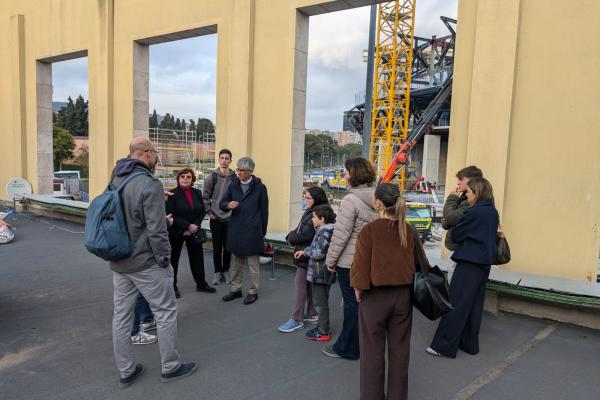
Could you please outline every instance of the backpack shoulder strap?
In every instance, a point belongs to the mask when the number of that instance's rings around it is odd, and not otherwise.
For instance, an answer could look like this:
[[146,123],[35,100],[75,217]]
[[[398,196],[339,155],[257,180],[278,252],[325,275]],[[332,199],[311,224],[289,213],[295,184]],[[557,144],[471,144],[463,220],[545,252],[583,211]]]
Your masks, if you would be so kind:
[[213,196],[215,188],[217,183],[218,175],[216,171],[213,171],[211,174],[212,180],[211,184],[212,186],[210,196],[211,197]]
[[139,172],[134,172],[129,174],[119,186],[116,190],[119,192],[121,192],[128,183],[134,178],[141,175],[146,175],[146,172],[138,171]]

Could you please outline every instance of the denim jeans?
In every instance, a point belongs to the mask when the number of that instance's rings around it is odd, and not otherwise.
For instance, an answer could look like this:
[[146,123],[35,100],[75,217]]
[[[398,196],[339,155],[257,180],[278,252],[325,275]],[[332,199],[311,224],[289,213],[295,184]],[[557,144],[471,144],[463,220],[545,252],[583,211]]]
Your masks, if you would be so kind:
[[343,358],[352,359],[358,359],[360,356],[358,322],[358,304],[356,300],[354,289],[350,285],[350,268],[337,268],[338,279],[344,303],[343,307],[344,315],[342,331],[332,349]]
[[154,320],[154,316],[147,301],[140,292],[137,297],[134,312],[134,322],[133,327],[131,332],[131,336],[134,336],[138,334],[140,330],[140,324],[150,322]]

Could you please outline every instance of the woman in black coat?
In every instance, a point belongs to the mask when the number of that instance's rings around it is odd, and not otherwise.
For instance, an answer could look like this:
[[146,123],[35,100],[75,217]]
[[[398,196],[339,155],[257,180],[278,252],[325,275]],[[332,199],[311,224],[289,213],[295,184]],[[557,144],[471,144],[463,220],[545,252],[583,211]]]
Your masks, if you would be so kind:
[[437,356],[455,357],[458,348],[473,356],[479,352],[479,332],[482,318],[486,284],[490,271],[491,264],[495,262],[497,254],[497,242],[499,222],[498,213],[494,206],[492,188],[491,184],[484,178],[474,177],[468,181],[466,194],[469,204],[458,224],[452,229],[451,240],[459,245],[451,257],[457,264],[450,286],[450,299],[454,307],[453,311],[445,315],[441,320],[430,347],[426,349],[427,353]]
[[172,214],[173,223],[169,228],[169,238],[171,246],[171,262],[174,272],[174,287],[176,298],[181,297],[177,285],[177,277],[179,260],[184,241],[187,249],[190,267],[198,291],[213,293],[217,290],[208,285],[205,278],[203,251],[202,244],[195,239],[194,235],[200,232],[200,227],[206,213],[201,192],[193,187],[196,178],[193,170],[189,168],[184,168],[177,174],[177,187],[170,191],[174,194],[167,199],[167,214]]
[[[308,258],[303,256],[298,259],[294,258],[294,262],[297,267],[295,278],[295,300],[293,309],[292,318],[277,328],[281,332],[288,333],[303,328],[305,322],[316,322],[318,319],[317,311],[314,306],[312,295],[312,283],[307,281]],[[329,204],[326,195],[322,188],[314,186],[307,189],[303,195],[303,200],[307,207],[296,229],[288,233],[286,240],[289,244],[294,246],[294,253],[298,251],[303,250],[310,245],[315,235],[315,231],[312,220],[312,208],[322,204]]]

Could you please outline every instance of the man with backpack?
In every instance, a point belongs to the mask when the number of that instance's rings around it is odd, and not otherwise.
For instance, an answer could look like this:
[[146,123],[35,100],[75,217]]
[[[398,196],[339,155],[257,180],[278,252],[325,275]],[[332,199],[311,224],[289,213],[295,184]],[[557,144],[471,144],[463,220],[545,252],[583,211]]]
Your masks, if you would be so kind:
[[226,250],[227,242],[228,222],[231,216],[231,211],[222,211],[219,205],[226,192],[231,181],[236,175],[229,167],[232,160],[232,152],[226,148],[219,151],[219,167],[206,177],[204,183],[202,193],[204,204],[210,219],[210,227],[212,238],[213,252],[214,274],[212,284],[217,285],[221,282],[231,283],[229,272],[231,260],[231,254]]
[[[129,157],[117,161],[114,176],[108,190],[119,190],[121,207],[126,223],[128,236],[132,246],[130,254],[126,257],[110,261],[110,267],[113,272],[114,298],[113,331],[113,344],[116,361],[120,374],[119,387],[124,388],[129,387],[143,371],[143,364],[135,364],[131,344],[131,330],[134,317],[134,307],[139,292],[143,295],[150,305],[156,321],[162,369],[161,382],[169,382],[190,375],[196,370],[196,363],[182,363],[175,347],[177,332],[177,308],[173,286],[173,271],[170,264],[170,247],[165,216],[165,204],[163,186],[152,174],[158,158],[158,152],[151,141],[143,137],[133,138],[129,148],[130,152]],[[87,244],[88,226],[86,226],[86,248]]]

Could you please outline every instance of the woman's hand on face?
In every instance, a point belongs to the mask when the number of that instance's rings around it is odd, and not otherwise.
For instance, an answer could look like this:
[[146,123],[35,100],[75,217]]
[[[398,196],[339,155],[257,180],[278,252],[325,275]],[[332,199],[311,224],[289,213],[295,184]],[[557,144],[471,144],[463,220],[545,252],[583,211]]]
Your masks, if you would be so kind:
[[304,256],[304,251],[298,251],[294,253],[294,257],[295,259],[299,259],[300,257]]
[[356,289],[356,287],[354,290],[356,299],[359,304],[362,300],[362,292],[364,292],[360,289]]
[[195,224],[190,224],[188,228],[188,232],[189,230],[192,234],[198,231],[199,227]]
[[455,195],[459,197],[463,194],[462,193],[460,190],[459,186],[457,185],[451,193],[451,194]]

